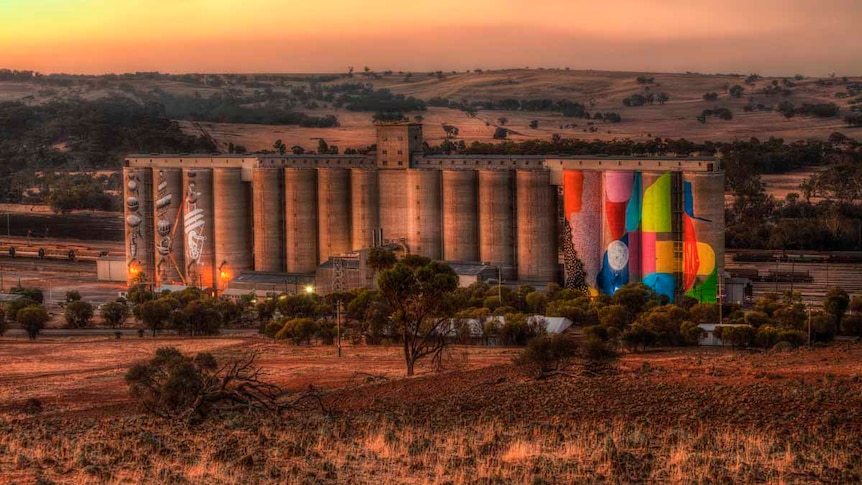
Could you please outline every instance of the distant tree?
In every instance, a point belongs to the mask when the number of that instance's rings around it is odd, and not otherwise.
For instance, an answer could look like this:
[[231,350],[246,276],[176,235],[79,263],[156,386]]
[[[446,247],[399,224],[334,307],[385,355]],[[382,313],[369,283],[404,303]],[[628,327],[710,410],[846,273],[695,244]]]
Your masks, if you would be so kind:
[[305,149],[301,146],[297,145],[295,145],[291,147],[291,152],[295,155],[301,155],[305,153]]
[[745,91],[745,88],[742,86],[737,84],[732,86],[731,86],[728,91],[730,95],[736,98],[740,98]]
[[537,119],[536,121],[535,119],[530,121],[529,126],[532,129],[536,129],[539,127],[539,123]]
[[65,297],[65,302],[68,303],[74,302],[76,301],[80,301],[82,297],[81,297],[80,293],[76,290],[71,290],[66,292]]
[[444,124],[443,123],[442,127],[446,135],[447,139],[457,137],[459,133],[459,131],[458,127],[452,125]]
[[375,113],[372,117],[373,121],[378,122],[395,122],[408,121],[408,119],[403,112],[397,111],[386,111],[384,112],[379,112]]
[[471,106],[467,107],[464,111],[467,116],[471,118],[475,118],[476,117],[478,112],[476,108]]
[[377,247],[370,249],[367,261],[369,267],[378,272],[393,267],[397,261],[395,253],[386,249]]
[[644,75],[639,75],[636,79],[636,81],[640,84],[653,84],[654,82],[654,78],[652,77],[648,77]]
[[780,112],[785,118],[791,118],[796,115],[796,111],[795,107],[792,102],[786,101],[781,101],[777,106],[776,110]]
[[22,326],[31,340],[35,340],[48,321],[50,321],[50,317],[41,305],[32,305],[21,309],[17,312],[16,319],[18,323]]
[[141,305],[141,319],[146,327],[152,331],[152,335],[155,337],[158,330],[162,328],[169,320],[173,309],[171,304],[168,299],[163,297],[156,300],[147,301]]
[[508,134],[509,130],[501,127],[497,127],[493,135],[493,138],[499,140],[506,139]]
[[117,301],[109,302],[103,305],[100,310],[100,315],[104,323],[113,328],[119,327],[127,320],[130,315],[130,311],[127,304]]
[[328,154],[329,152],[329,146],[325,140],[326,139],[320,138],[318,140],[318,154]]
[[93,307],[90,303],[78,300],[76,300],[67,304],[64,312],[64,316],[67,328],[83,328],[89,326],[94,315],[94,311]]
[[424,120],[424,116],[422,115],[416,115],[413,117],[415,122],[420,123],[422,123]]
[[717,101],[719,97],[718,93],[714,92],[708,92],[703,95],[703,100],[708,102],[712,102]]
[[277,139],[273,144],[273,148],[278,154],[283,155],[286,153],[287,148],[286,146],[281,139]]
[[659,104],[663,105],[665,102],[669,101],[670,97],[667,93],[663,92],[661,92],[657,95],[656,100],[657,100]]
[[502,126],[505,126],[508,122],[508,118],[504,117],[500,117],[497,119],[498,123]]
[[839,287],[832,287],[827,292],[823,302],[823,306],[825,311],[832,319],[835,324],[839,326],[844,315],[850,306],[850,297],[846,291]]
[[44,303],[44,295],[41,289],[35,288],[30,288],[18,286],[12,287],[8,293],[22,295],[36,303],[40,304]]
[[381,294],[393,311],[391,317],[397,333],[401,336],[408,376],[413,376],[416,362],[430,354],[438,363],[446,344],[445,331],[449,329],[446,324],[455,311],[451,303],[452,294],[458,286],[458,278],[454,271],[447,264],[414,255],[407,255],[392,267],[382,272],[377,280]]

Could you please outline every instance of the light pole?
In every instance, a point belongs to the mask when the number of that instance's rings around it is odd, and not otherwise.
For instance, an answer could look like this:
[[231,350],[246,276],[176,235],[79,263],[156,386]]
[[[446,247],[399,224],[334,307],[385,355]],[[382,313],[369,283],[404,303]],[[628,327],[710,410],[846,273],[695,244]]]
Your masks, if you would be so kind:
[[336,306],[337,314],[337,354],[339,358],[342,356],[341,339],[341,334],[340,330],[341,326],[341,322],[342,302],[340,298],[337,301],[337,308]]
[[811,303],[807,301],[808,317],[808,347],[810,348],[812,344],[811,333]]

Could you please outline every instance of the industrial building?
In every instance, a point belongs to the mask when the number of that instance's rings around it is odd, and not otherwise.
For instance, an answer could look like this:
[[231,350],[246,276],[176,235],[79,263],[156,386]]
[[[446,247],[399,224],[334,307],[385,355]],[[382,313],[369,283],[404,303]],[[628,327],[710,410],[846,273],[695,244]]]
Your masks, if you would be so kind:
[[684,293],[704,301],[715,301],[724,250],[724,176],[719,159],[709,158],[582,156],[424,155],[421,125],[414,123],[378,123],[376,151],[365,155],[129,155],[124,166],[126,253],[129,281],[146,281],[155,285],[180,284],[223,290],[236,284],[254,287],[256,281],[284,292],[312,282],[319,293],[374,284],[374,274],[364,265],[368,248],[383,245],[449,262],[472,281],[493,276],[509,284],[572,283],[582,267],[588,284],[597,292],[609,294],[628,282],[641,281],[673,300]]

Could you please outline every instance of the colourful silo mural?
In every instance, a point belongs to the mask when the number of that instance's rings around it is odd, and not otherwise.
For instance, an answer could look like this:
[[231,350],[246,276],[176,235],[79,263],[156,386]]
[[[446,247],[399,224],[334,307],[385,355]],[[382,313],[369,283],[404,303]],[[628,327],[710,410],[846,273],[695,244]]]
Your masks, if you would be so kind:
[[[589,171],[565,170],[563,175],[565,216],[572,229],[572,242],[587,271],[587,282],[601,293],[611,294],[627,283],[640,281],[673,301],[679,292],[706,302],[715,302],[717,291],[717,259],[723,252],[721,225],[723,207],[718,204],[699,201],[697,195],[706,190],[714,192],[720,189],[721,177],[689,175],[679,177],[669,173],[622,171]],[[674,224],[674,214],[681,213],[681,218]],[[681,254],[675,252],[675,243],[682,249]]]

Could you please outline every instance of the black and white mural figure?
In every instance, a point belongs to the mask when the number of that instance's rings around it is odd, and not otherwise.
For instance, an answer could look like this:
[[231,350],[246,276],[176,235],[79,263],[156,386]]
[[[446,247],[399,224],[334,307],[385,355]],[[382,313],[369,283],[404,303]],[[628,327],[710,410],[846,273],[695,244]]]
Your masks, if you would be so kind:
[[[125,219],[128,245],[127,255],[129,260],[127,262],[132,270],[137,271],[141,260],[145,259],[144,252],[146,246],[142,224],[143,218],[140,211],[141,207],[139,191],[142,189],[142,182],[139,178],[137,171],[127,171],[125,209],[126,215]],[[139,274],[132,274],[131,278],[138,278]],[[133,262],[139,264],[133,268]]]
[[205,210],[197,205],[201,194],[197,189],[196,174],[195,170],[187,172],[188,179],[186,193],[186,209],[184,217],[184,226],[186,237],[186,247],[188,259],[187,263],[188,267],[188,277],[191,282],[199,282],[200,278],[199,265],[206,241],[205,228]]
[[172,235],[173,223],[173,218],[171,212],[171,204],[173,196],[169,189],[164,169],[158,171],[157,199],[155,204],[157,225],[156,224],[157,238],[156,249],[160,259],[156,263],[158,282],[167,282],[172,280],[172,273],[171,269],[172,265],[171,259],[173,248]]

